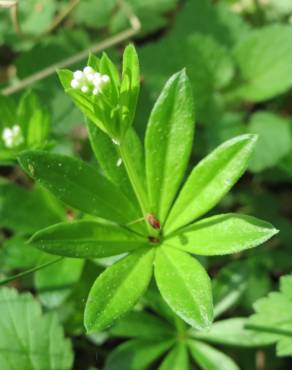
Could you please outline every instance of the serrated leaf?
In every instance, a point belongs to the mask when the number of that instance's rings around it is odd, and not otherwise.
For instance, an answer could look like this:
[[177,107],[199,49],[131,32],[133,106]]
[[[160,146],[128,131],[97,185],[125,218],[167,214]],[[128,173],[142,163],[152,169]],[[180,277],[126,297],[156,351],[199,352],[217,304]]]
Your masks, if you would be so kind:
[[183,187],[174,205],[166,222],[165,229],[165,233],[168,234],[181,227],[191,222],[213,208],[230,189],[243,173],[247,166],[249,158],[254,147],[256,139],[255,135],[242,135],[227,141],[221,145],[205,158],[194,168]]
[[267,339],[277,343],[277,352],[278,356],[287,356],[292,355],[292,278],[291,274],[281,278],[280,285],[280,292],[272,292],[267,297],[259,299],[254,306],[256,313],[249,319],[247,327],[256,331],[267,337]]
[[158,370],[189,370],[189,365],[188,354],[187,349],[184,343],[178,343],[166,357],[160,366]]
[[139,218],[139,213],[133,207],[129,200],[122,194],[118,188],[101,175],[92,167],[86,163],[78,159],[66,156],[39,151],[26,151],[19,155],[19,161],[24,170],[32,177],[46,187],[54,194],[68,205],[90,214],[120,223],[127,223]]
[[126,229],[116,225],[102,223],[95,221],[76,221],[74,222],[68,222],[57,224],[42,230],[34,234],[30,241],[32,245],[48,253],[69,257],[86,258],[101,258],[121,254],[147,245],[147,239],[140,236]]
[[234,51],[234,55],[240,72],[241,78],[243,80],[242,84],[236,92],[241,97],[247,100],[259,102],[273,97],[288,90],[292,85],[292,29],[290,25],[270,25],[249,33],[236,47]]
[[258,135],[258,141],[251,158],[249,168],[254,172],[259,172],[271,167],[277,165],[284,156],[289,154],[292,149],[292,133],[289,126],[289,121],[281,117],[269,112],[256,112],[251,118],[248,128],[250,133]]
[[194,111],[191,86],[184,70],[176,74],[169,79],[155,105],[150,116],[147,128],[145,140],[146,160],[146,174],[148,191],[150,199],[151,209],[158,219],[163,223],[175,196],[185,171],[190,155],[193,137],[194,127]]
[[143,369],[147,367],[169,349],[172,344],[172,341],[168,340],[161,341],[156,339],[150,340],[143,339],[145,340],[132,340],[122,344],[115,349],[109,356],[107,359],[105,370],[139,370]]
[[177,315],[192,326],[200,330],[209,326],[213,318],[212,294],[210,280],[206,271],[196,259],[183,252],[167,246],[163,246],[156,250],[155,265],[155,277],[158,288],[163,298]]
[[40,304],[28,293],[19,294],[15,289],[3,288],[0,291],[1,312],[0,325],[0,345],[1,349],[0,354],[0,368],[7,370],[43,370],[45,365],[47,370],[55,370],[57,369],[68,370],[72,369],[73,361],[73,355],[70,341],[64,338],[63,328],[59,324],[56,316],[52,314],[42,314]]
[[140,249],[119,261],[110,267],[98,277],[90,291],[86,305],[84,316],[85,326],[88,332],[99,331],[109,326],[116,320],[129,311],[135,304],[146,289],[149,284],[152,274],[152,268],[154,253],[154,249]]
[[191,340],[187,343],[190,349],[190,352],[193,358],[199,365],[202,370],[240,370],[234,361],[229,357],[220,351],[211,347],[208,345],[202,342]]
[[273,341],[260,333],[256,333],[255,331],[246,329],[245,326],[247,323],[247,318],[235,317],[237,318],[232,318],[215,322],[207,332],[197,332],[193,331],[192,335],[194,338],[216,344],[243,347],[260,347],[270,345]]
[[236,253],[246,249],[255,247],[265,242],[278,232],[272,225],[266,222],[250,216],[230,213],[212,216],[199,221],[187,227],[180,229],[178,232],[166,239],[166,244],[194,254],[210,256]]

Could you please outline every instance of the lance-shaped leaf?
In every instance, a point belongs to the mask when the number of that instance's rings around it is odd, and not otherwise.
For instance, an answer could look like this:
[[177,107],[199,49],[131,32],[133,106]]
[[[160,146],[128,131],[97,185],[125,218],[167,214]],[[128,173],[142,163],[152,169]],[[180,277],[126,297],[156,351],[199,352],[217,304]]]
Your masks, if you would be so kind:
[[109,356],[107,360],[105,370],[139,370],[147,368],[154,361],[158,358],[171,347],[173,341],[167,340],[147,340],[132,340],[122,344],[115,349]]
[[202,342],[191,340],[188,343],[191,355],[197,364],[198,363],[202,370],[240,370],[236,363],[229,357],[220,351]]
[[235,253],[240,251],[258,246],[269,239],[278,232],[272,225],[266,222],[250,216],[239,214],[231,213],[218,215],[206,218],[178,231],[177,233],[167,239],[167,244],[194,254],[205,255],[209,256],[216,255],[221,255]]
[[112,183],[96,171],[93,167],[78,159],[67,156],[39,151],[25,151],[19,157],[19,161],[24,170],[32,177],[48,189],[64,202],[70,206],[90,214],[120,223],[128,223],[140,217],[138,212],[132,205],[126,196]]
[[255,144],[257,136],[253,135],[242,135],[227,141],[221,145],[199,163],[193,170],[181,191],[170,213],[165,226],[165,233],[168,234],[181,227],[191,222],[205,213],[215,206],[230,189],[243,173],[247,167],[248,161]]
[[194,327],[200,330],[209,326],[213,317],[212,294],[210,280],[206,271],[196,259],[183,252],[167,246],[163,246],[157,249],[155,261],[155,276],[158,287],[163,298],[178,316]]
[[99,276],[92,287],[87,300],[84,317],[85,326],[88,332],[99,331],[109,326],[114,321],[127,312],[134,306],[149,284],[152,274],[152,270],[154,251],[153,249],[141,249],[118,261],[117,263],[106,269],[106,271]]
[[30,241],[31,244],[48,253],[69,257],[84,258],[101,258],[120,254],[131,251],[137,248],[148,245],[147,239],[140,236],[124,228],[117,225],[101,223],[94,221],[77,221],[75,222],[66,222],[51,226],[40,231],[34,234]]
[[97,125],[90,121],[88,121],[87,124],[90,141],[93,150],[96,158],[104,173],[107,178],[116,185],[131,199],[136,200],[134,192],[133,194],[132,186],[130,182],[124,166],[122,162],[119,154],[115,145],[107,134],[97,127]]
[[247,318],[236,317],[238,318],[233,318],[219,321],[212,324],[211,328],[205,332],[199,332],[193,331],[191,335],[195,338],[206,341],[212,343],[221,345],[225,344],[226,345],[244,347],[255,347],[268,345],[273,343],[273,340],[264,334],[250,330],[246,329],[245,326],[247,323]]
[[146,157],[146,175],[151,207],[151,211],[163,222],[168,213],[185,171],[188,162],[193,140],[194,122],[194,110],[191,85],[184,70],[169,78],[151,113],[147,129],[145,141]]
[[132,124],[135,114],[137,102],[139,94],[140,86],[140,72],[138,56],[135,49],[134,45],[130,44],[125,50],[123,56],[123,65],[122,78],[120,92],[120,102],[122,109],[122,125],[121,129],[126,131],[128,127]]
[[178,343],[166,357],[160,366],[158,370],[189,370],[189,361],[188,356],[187,349],[184,343]]

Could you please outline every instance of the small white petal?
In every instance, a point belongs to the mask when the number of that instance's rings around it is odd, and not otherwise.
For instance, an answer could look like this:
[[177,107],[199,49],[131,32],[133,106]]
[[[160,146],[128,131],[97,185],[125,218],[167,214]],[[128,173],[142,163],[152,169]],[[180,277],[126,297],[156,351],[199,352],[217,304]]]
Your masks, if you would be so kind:
[[74,79],[79,80],[81,80],[84,76],[82,71],[78,70],[75,72],[74,71],[73,77],[74,75]]
[[87,74],[86,77],[89,82],[93,81],[95,77],[94,78],[94,73],[89,73],[91,74]]
[[101,79],[103,83],[107,83],[111,80],[110,79],[108,75],[103,75],[101,78]]
[[86,66],[83,70],[84,74],[90,74],[94,73],[94,71],[92,67],[88,66]]
[[100,89],[98,88],[94,88],[93,91],[93,95],[97,95],[99,93]]
[[81,87],[81,91],[84,93],[87,93],[89,91],[89,87],[85,85]]
[[5,128],[2,133],[2,137],[4,141],[5,141],[11,138],[12,136],[12,130],[9,128]]
[[78,81],[75,79],[74,78],[71,82],[71,86],[74,90],[75,89],[79,87],[79,81]]
[[96,77],[96,75],[93,80],[94,81],[92,81],[94,86],[99,87],[101,85],[101,81],[100,76]]

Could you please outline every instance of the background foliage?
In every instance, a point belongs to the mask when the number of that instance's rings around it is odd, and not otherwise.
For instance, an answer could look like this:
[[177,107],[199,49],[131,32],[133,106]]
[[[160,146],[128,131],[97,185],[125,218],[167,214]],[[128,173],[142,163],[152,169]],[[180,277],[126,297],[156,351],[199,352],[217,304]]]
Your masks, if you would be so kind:
[[[136,45],[141,63],[142,87],[134,124],[140,136],[144,134],[150,111],[164,84],[170,75],[185,67],[194,92],[197,121],[195,145],[191,158],[191,167],[222,142],[237,135],[248,133],[259,134],[259,139],[249,165],[249,170],[235,187],[217,206],[216,212],[242,212],[271,222],[281,232],[273,240],[256,249],[230,256],[199,259],[212,277],[216,320],[208,333],[189,332],[188,353],[179,340],[186,331],[185,324],[171,313],[157,295],[155,287],[151,287],[133,312],[108,330],[86,336],[83,325],[83,312],[88,292],[94,280],[115,258],[83,260],[67,258],[60,260],[26,244],[31,235],[40,229],[76,217],[75,211],[67,208],[45,189],[30,181],[15,162],[17,152],[8,150],[0,140],[1,175],[0,186],[0,275],[2,280],[37,266],[46,267],[13,281],[0,290],[0,364],[2,368],[19,370],[19,364],[29,363],[27,369],[89,369],[126,370],[158,369],[163,370],[218,369],[218,363],[229,369],[286,370],[291,367],[292,341],[292,296],[291,292],[292,204],[291,184],[292,174],[292,25],[292,5],[290,0],[186,0],[126,0],[141,22],[141,30],[132,38]],[[87,0],[79,1],[46,0],[20,0],[17,26],[9,9],[0,7],[0,89],[15,86],[19,81],[130,27],[127,13],[118,0]],[[83,117],[63,91],[55,73],[7,96],[0,95],[0,129],[20,122],[26,135],[23,148],[44,149],[81,158],[97,167],[85,129]],[[119,64],[125,43],[110,48],[109,54]],[[83,61],[72,65],[73,69],[85,65]]]

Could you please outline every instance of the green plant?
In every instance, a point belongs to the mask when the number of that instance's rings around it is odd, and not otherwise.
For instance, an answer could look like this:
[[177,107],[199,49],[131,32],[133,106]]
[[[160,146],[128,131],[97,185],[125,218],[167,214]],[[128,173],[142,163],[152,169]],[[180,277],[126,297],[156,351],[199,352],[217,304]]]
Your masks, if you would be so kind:
[[27,91],[21,98],[18,105],[16,105],[14,99],[0,95],[0,107],[1,111],[0,126],[1,137],[0,140],[0,161],[15,161],[18,153],[26,149],[42,149],[48,146],[48,139],[50,128],[51,118],[47,108],[43,106],[37,95],[31,91]]
[[271,225],[256,218],[240,214],[220,214],[196,221],[215,206],[244,172],[256,140],[254,135],[243,135],[230,140],[221,145],[194,168],[178,193],[191,152],[194,127],[194,109],[190,83],[184,70],[172,76],[166,84],[150,115],[145,140],[145,167],[142,147],[132,127],[140,83],[138,59],[134,48],[131,44],[124,52],[122,78],[115,67],[105,53],[100,60],[90,55],[85,72],[58,71],[65,90],[87,118],[92,145],[104,174],[78,159],[40,151],[25,151],[19,155],[19,161],[24,170],[68,205],[88,215],[82,220],[58,224],[40,231],[31,238],[30,243],[46,252],[63,256],[82,258],[96,258],[127,253],[124,257],[99,276],[90,291],[85,311],[85,325],[88,332],[102,330],[131,309],[146,290],[153,273],[161,295],[177,315],[196,329],[204,329],[212,323],[213,310],[210,280],[204,268],[191,254],[212,256],[233,253],[257,246],[272,237],[278,231]]
[[212,344],[249,348],[266,346],[271,343],[271,339],[266,337],[261,333],[256,333],[252,330],[245,329],[247,318],[238,317],[216,321],[208,331],[201,332],[186,325],[179,317],[175,315],[163,301],[155,289],[150,288],[144,300],[145,306],[142,311],[133,311],[114,325],[110,330],[110,338],[124,337],[127,341],[117,346],[107,359],[106,370],[132,370],[145,368],[162,357],[158,370],[189,369],[191,363],[196,363],[204,370],[224,368],[234,370],[239,368],[231,358],[220,350],[213,348]]

